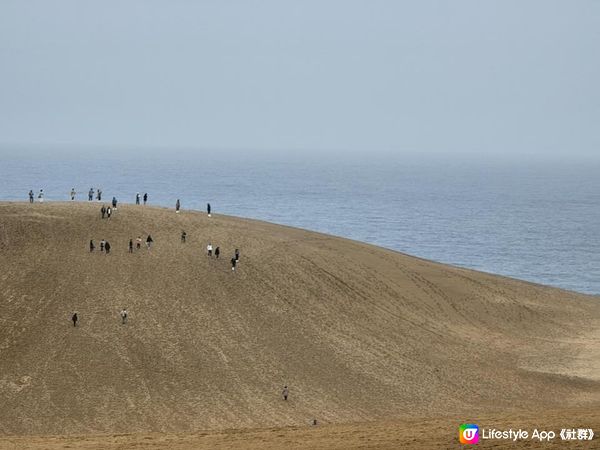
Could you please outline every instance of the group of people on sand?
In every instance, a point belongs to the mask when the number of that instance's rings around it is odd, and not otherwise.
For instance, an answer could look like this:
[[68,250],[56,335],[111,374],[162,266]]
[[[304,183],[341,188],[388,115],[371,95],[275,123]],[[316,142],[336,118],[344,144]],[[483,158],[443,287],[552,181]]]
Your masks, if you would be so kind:
[[[38,202],[43,202],[44,200],[44,192],[41,188],[37,196]],[[33,190],[30,190],[28,194],[29,200],[30,203],[34,203],[35,194],[34,194]]]
[[[106,255],[110,254],[111,246],[111,245],[107,240],[103,239],[99,242],[100,248],[100,252],[104,252]],[[90,253],[94,252],[96,247],[94,241],[90,239],[89,245],[89,249]]]
[[[146,248],[149,250],[154,242],[152,237],[149,234],[145,240],[146,244]],[[140,250],[143,241],[141,236],[137,236],[135,246],[136,250]],[[129,242],[128,249],[129,253],[133,253],[134,251],[134,243],[133,239],[130,239]]]
[[[135,199],[135,203],[136,205],[140,205],[140,201],[141,197],[139,192],[137,192],[136,195]],[[144,193],[143,198],[143,203],[145,206],[148,200],[148,193]]]
[[[126,308],[124,307],[119,313],[120,319],[121,317],[121,322],[123,325],[127,323],[128,316],[128,312]],[[71,317],[71,321],[73,322],[73,326],[76,327],[79,320],[79,314],[77,311],[73,311]]]
[[113,197],[111,204],[107,207],[106,205],[103,205],[100,210],[102,219],[106,218],[110,219],[111,216],[113,212],[117,210],[117,206],[118,202],[116,198],[117,197]]
[[[96,192],[96,198],[97,201],[102,201],[102,190],[99,188],[95,189],[97,190],[95,191],[93,187],[91,187],[88,192],[88,201],[93,201],[94,197],[94,192]],[[75,192],[74,187],[71,191],[71,199],[74,200],[75,194]]]
[[[231,271],[235,271],[240,258],[240,252],[238,248],[236,248],[233,256],[230,261],[231,265]],[[206,248],[208,257],[212,259],[213,253],[213,246],[211,242],[209,242]],[[216,259],[220,259],[219,258],[221,251],[218,245],[214,250],[214,255]],[[185,231],[182,231],[181,240],[185,244],[187,235]]]

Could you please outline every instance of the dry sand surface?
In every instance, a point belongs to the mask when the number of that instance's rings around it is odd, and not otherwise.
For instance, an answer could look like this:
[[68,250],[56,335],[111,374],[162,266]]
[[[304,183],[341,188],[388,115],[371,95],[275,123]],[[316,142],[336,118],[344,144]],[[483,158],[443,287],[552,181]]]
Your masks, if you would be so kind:
[[[491,426],[526,423],[551,427],[600,425],[596,409],[600,401],[600,319],[599,298],[434,263],[365,244],[288,227],[237,218],[139,206],[121,205],[110,220],[100,220],[99,203],[0,203],[0,431],[0,446],[51,448],[68,445],[93,448],[162,447],[185,448],[347,448],[367,446],[383,448],[457,446],[457,425],[464,420],[485,421]],[[152,234],[155,247],[128,254],[127,241]],[[110,255],[87,251],[91,240],[107,239],[113,247]],[[221,260],[207,258],[205,250],[208,241],[222,249]],[[233,274],[228,263],[236,246],[242,251],[238,270]],[[129,308],[129,324],[121,325],[118,313],[123,306]],[[284,384],[290,385],[290,399],[285,403],[280,394]],[[82,319],[75,329],[69,319],[75,309]],[[188,232],[188,243],[180,243],[181,230]],[[319,421],[318,427],[306,427],[314,417]],[[432,431],[426,439],[419,430]]]

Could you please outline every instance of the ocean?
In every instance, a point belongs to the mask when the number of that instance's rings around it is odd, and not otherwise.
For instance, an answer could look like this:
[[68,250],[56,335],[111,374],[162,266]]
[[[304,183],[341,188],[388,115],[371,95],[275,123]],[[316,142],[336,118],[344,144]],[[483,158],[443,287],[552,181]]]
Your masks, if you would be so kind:
[[72,186],[78,192],[77,200],[85,200],[90,187],[101,188],[107,202],[115,195],[120,202],[134,203],[135,192],[149,192],[149,204],[174,207],[176,199],[181,199],[182,208],[204,210],[209,201],[214,212],[263,220],[313,230],[366,242],[432,260],[596,295],[600,293],[600,162],[522,161],[391,156],[303,157],[235,152],[172,152],[160,155],[138,152],[125,154],[50,154],[7,151],[0,155],[0,200],[27,201],[27,191],[44,189],[46,201],[67,200]]

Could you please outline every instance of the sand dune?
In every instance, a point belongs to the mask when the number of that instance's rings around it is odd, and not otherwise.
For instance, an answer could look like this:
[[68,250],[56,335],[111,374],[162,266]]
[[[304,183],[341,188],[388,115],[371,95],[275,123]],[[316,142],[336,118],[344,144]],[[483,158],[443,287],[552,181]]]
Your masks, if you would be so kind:
[[[192,433],[204,430],[306,426],[314,417],[327,426],[371,421],[410,420],[415,417],[467,416],[518,413],[561,408],[590,411],[600,402],[600,313],[598,298],[439,264],[349,240],[251,220],[186,212],[122,204],[110,220],[101,220],[98,203],[50,203],[42,204],[0,203],[0,434],[7,436],[118,433]],[[128,239],[149,234],[155,239],[153,249],[127,253]],[[88,241],[106,238],[112,245],[111,255],[88,252]],[[229,258],[237,246],[243,254],[236,274],[230,271]],[[204,251],[208,241],[222,249],[221,260],[209,259]],[[124,305],[130,312],[129,324],[122,325],[117,314]],[[279,394],[283,385],[290,385],[290,401],[284,402]],[[82,319],[76,329],[69,320],[74,309]],[[182,229],[188,233],[188,243],[179,243]]]

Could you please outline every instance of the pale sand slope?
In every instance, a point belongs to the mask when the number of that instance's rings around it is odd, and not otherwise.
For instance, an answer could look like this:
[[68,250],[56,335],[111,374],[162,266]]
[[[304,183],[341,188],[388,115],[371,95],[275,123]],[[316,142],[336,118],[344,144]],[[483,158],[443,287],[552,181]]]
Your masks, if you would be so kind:
[[[597,298],[443,265],[348,240],[271,224],[216,215],[209,219],[204,214],[128,205],[122,205],[112,219],[100,221],[99,204],[95,203],[0,204],[0,435],[178,432],[306,425],[314,417],[324,424],[452,415],[458,417],[566,407],[592,409],[600,402],[600,372],[598,353],[600,314]],[[127,254],[127,240],[152,233],[155,248]],[[89,238],[109,240],[113,247],[111,256],[88,252]],[[238,272],[232,275],[228,261],[236,246],[243,252]],[[204,252],[208,239],[223,251],[221,260],[208,259]],[[125,305],[130,311],[130,323],[121,326],[118,311]],[[75,330],[69,320],[72,309],[80,312],[81,325]],[[285,383],[291,387],[290,402],[281,401],[280,390]],[[182,228],[188,232],[188,244],[178,241]]]
[[77,448],[89,450],[140,449],[155,450],[159,449],[180,450],[194,449],[221,450],[241,449],[248,450],[297,450],[311,449],[334,450],[369,449],[464,449],[469,447],[460,444],[458,440],[458,425],[468,419],[479,424],[481,429],[516,430],[522,429],[532,435],[535,429],[555,432],[556,437],[548,442],[529,437],[515,442],[508,440],[481,440],[475,448],[503,449],[507,448],[558,449],[590,449],[599,447],[597,434],[592,441],[563,441],[560,437],[560,430],[564,428],[580,428],[600,430],[600,418],[596,410],[577,410],[546,411],[542,413],[483,416],[475,419],[463,416],[424,419],[418,418],[387,421],[293,427],[234,430],[179,434],[163,433],[66,436],[20,436],[0,438],[0,448],[7,450]]

